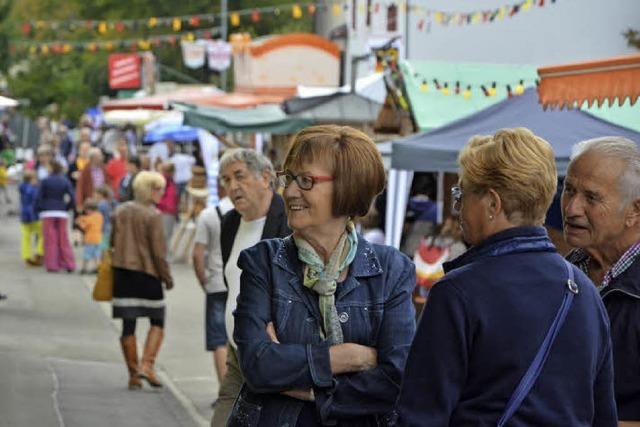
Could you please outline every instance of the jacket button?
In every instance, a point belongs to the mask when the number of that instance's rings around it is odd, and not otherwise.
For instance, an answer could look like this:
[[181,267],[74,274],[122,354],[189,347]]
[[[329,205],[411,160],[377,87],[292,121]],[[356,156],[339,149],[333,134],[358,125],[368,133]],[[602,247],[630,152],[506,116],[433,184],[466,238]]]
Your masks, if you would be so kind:
[[339,319],[340,323],[345,323],[349,320],[349,316],[348,313],[344,312],[343,312],[339,314]]

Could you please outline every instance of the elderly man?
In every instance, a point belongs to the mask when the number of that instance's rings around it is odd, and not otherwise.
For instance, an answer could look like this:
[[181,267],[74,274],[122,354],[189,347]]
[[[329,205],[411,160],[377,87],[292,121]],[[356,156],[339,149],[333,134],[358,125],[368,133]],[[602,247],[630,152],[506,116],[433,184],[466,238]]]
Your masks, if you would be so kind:
[[241,251],[253,246],[263,239],[284,237],[292,233],[287,225],[287,219],[282,198],[273,191],[274,175],[273,166],[267,158],[253,150],[240,148],[227,151],[220,160],[220,180],[235,208],[222,216],[220,232],[220,249],[223,265],[223,273],[228,292],[225,311],[225,324],[228,341],[227,370],[221,385],[217,404],[211,423],[213,427],[225,426],[227,419],[244,381],[237,358],[237,348],[233,340],[234,319],[232,314],[236,307],[236,300],[239,294],[241,271],[237,265],[238,257]]
[[566,257],[585,272],[599,289],[610,318],[614,363],[615,394],[620,426],[640,426],[640,150],[634,142],[620,137],[605,137],[581,142],[576,146],[568,169],[561,201],[564,226],[564,235],[567,243],[576,248]]

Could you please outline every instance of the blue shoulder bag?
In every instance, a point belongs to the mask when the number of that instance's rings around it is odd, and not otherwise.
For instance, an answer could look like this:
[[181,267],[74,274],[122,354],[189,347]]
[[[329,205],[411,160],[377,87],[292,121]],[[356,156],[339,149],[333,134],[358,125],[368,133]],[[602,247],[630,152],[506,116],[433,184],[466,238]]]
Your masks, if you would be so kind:
[[560,307],[535,357],[508,402],[505,410],[497,423],[497,427],[503,427],[509,420],[517,410],[527,395],[537,379],[547,359],[554,341],[563,324],[572,302],[574,295],[578,294],[579,290],[577,285],[574,280],[574,274],[573,267],[568,261],[564,260],[568,275],[568,279],[566,283],[566,290]]

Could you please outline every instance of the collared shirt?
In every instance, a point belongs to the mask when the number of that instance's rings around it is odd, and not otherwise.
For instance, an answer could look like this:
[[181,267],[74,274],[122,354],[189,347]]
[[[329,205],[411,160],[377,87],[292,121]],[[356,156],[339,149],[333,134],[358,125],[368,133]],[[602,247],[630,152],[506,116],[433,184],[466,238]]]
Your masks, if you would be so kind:
[[[611,269],[607,271],[601,283],[596,285],[598,290],[600,291],[604,289],[610,284],[612,280],[624,273],[640,255],[640,239],[630,247],[618,260]],[[590,255],[582,248],[578,248],[568,254],[567,260],[575,265],[586,274],[589,275],[589,263],[591,259]]]

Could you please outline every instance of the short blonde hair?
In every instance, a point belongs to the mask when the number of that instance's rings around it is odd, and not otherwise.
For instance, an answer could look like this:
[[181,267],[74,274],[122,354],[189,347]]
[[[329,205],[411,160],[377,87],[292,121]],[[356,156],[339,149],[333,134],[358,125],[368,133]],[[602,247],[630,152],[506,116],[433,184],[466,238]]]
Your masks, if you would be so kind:
[[140,171],[134,179],[133,184],[134,199],[141,203],[147,203],[151,201],[151,197],[154,187],[164,189],[166,182],[164,177],[159,172],[145,171]]
[[476,136],[470,139],[459,154],[460,180],[463,190],[482,195],[492,188],[500,196],[505,213],[508,219],[521,225],[540,225],[544,223],[545,216],[557,189],[557,173],[554,154],[549,143],[525,128],[501,129],[492,136]]
[[295,135],[283,166],[285,170],[292,168],[300,167],[306,163],[320,162],[327,166],[332,172],[334,179],[334,189],[332,199],[332,212],[334,216],[362,217],[367,214],[374,198],[384,190],[386,178],[385,171],[380,153],[374,142],[364,132],[348,126],[326,125],[319,125],[306,128]]

